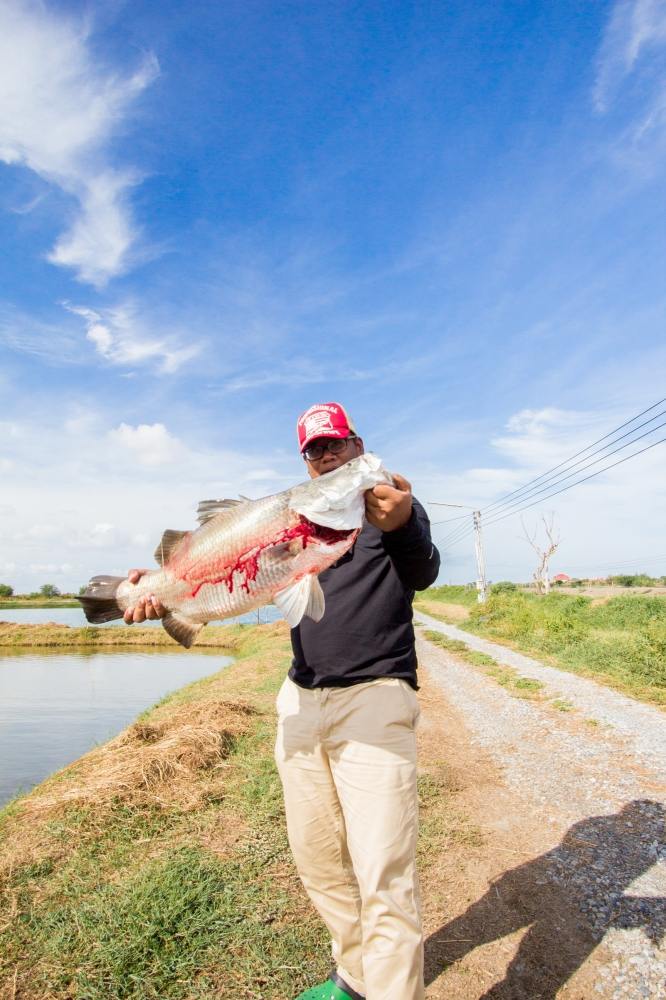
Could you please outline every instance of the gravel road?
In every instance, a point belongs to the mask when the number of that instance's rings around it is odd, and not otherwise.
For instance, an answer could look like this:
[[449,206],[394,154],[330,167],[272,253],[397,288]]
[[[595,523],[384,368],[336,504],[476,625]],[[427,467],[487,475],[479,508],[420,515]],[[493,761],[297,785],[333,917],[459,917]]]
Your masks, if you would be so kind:
[[[626,1000],[666,998],[666,846],[663,827],[666,810],[666,714],[591,681],[548,666],[416,611],[415,619],[429,628],[463,642],[543,684],[537,699],[518,698],[472,665],[418,637],[419,662],[462,718],[473,742],[484,749],[501,770],[514,813],[505,820],[524,836],[531,831],[533,859],[521,870],[532,873],[535,893],[541,884],[557,894],[568,938],[575,943],[577,931],[588,943],[569,964],[557,997]],[[531,997],[521,986],[519,955],[498,987],[484,997]],[[535,910],[523,923],[538,922],[538,896]],[[568,711],[557,710],[563,700],[571,707]]]

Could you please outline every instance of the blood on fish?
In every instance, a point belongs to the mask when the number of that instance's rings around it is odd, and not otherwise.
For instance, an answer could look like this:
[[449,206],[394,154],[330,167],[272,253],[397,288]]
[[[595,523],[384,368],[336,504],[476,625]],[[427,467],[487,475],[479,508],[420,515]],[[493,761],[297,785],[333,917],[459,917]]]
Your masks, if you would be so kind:
[[243,554],[229,567],[223,575],[215,579],[205,580],[197,583],[191,593],[192,598],[196,597],[200,589],[205,585],[225,584],[231,594],[234,589],[234,574],[241,574],[240,587],[249,593],[250,584],[256,580],[259,570],[259,561],[262,553],[267,549],[301,537],[304,550],[312,540],[316,540],[331,545],[348,538],[354,529],[339,530],[315,524],[303,515],[298,515],[299,521],[294,525],[281,531],[274,539]]

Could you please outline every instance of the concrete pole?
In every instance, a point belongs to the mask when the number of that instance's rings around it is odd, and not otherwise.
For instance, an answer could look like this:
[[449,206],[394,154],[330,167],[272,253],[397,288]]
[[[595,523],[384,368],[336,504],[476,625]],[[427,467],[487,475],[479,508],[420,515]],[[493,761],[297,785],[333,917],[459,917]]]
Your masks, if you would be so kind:
[[474,511],[473,516],[475,539],[475,547],[477,566],[477,581],[478,603],[485,603],[487,596],[487,589],[485,563],[481,530],[481,511]]

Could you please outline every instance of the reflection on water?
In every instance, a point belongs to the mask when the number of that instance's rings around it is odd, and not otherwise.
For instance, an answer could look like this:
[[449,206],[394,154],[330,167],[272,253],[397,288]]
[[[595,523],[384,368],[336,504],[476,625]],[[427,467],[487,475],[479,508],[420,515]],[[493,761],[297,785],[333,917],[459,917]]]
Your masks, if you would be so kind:
[[18,654],[0,655],[0,806],[20,791],[25,791],[55,771],[76,759],[95,745],[108,740],[133,721],[137,715],[167,694],[201,678],[216,672],[232,660],[215,652],[153,652],[132,649],[118,653],[51,653],[28,651]]
[[[71,608],[0,609],[0,621],[13,622],[24,624],[42,624],[51,623],[62,624],[74,627],[81,627],[89,625],[81,607]],[[215,622],[211,624],[232,624],[237,622],[250,624],[274,622],[282,616],[274,605],[269,605],[258,610],[220,622]],[[94,627],[105,627],[124,626],[125,622],[121,619]],[[157,621],[146,621],[145,625],[161,627],[161,623]]]

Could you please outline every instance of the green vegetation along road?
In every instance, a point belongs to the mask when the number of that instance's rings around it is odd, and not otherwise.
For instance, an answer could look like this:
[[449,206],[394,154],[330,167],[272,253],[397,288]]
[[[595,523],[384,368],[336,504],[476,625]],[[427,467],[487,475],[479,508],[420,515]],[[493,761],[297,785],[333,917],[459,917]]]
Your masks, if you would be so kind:
[[511,648],[540,657],[544,662],[594,678],[625,693],[654,704],[666,706],[666,597],[630,595],[602,598],[553,592],[547,596],[539,596],[513,588],[492,590],[486,604],[478,604],[474,590],[450,586],[430,589],[417,596],[415,607],[434,617],[480,636],[498,641]]

